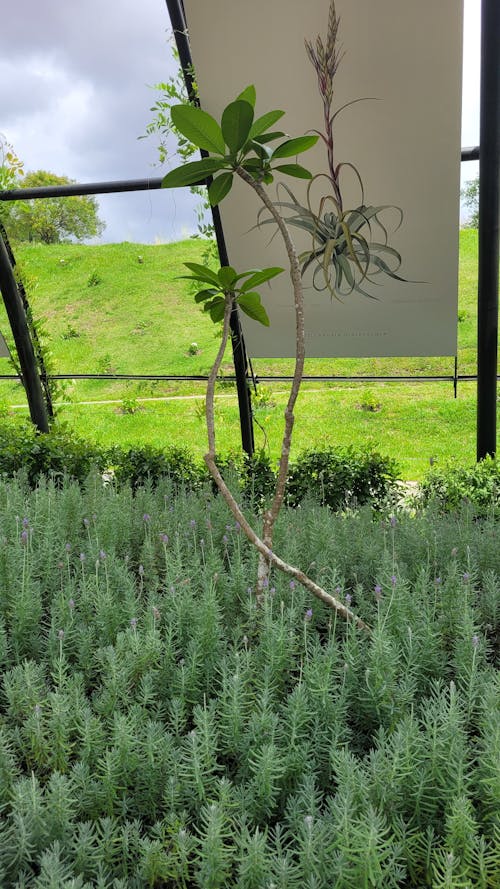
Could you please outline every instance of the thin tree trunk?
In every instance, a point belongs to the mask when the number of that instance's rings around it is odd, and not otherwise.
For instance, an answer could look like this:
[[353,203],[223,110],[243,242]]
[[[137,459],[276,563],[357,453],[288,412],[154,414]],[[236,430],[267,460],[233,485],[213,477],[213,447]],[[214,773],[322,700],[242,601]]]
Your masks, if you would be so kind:
[[[304,360],[304,331],[302,290],[299,265],[293,245],[279,215],[280,230],[284,227],[286,236],[285,243],[291,247],[290,261],[291,273],[294,288],[296,312],[297,354],[293,382],[285,414],[285,429],[282,445],[282,452],[275,494],[272,504],[264,517],[263,538],[259,537],[249,523],[221,475],[216,463],[216,450],[214,406],[215,385],[229,337],[229,325],[234,296],[226,294],[226,299],[221,342],[207,382],[206,403],[206,418],[208,441],[208,451],[204,458],[207,466],[233,516],[248,539],[257,549],[262,580],[268,576],[271,564],[298,581],[315,596],[361,629],[369,631],[368,625],[353,613],[349,608],[310,579],[304,572],[284,561],[273,552],[268,540],[272,540],[273,527],[283,500],[288,468],[291,435],[294,421],[293,410],[300,386]],[[275,210],[263,189],[259,186],[258,195],[262,191],[265,205]]]

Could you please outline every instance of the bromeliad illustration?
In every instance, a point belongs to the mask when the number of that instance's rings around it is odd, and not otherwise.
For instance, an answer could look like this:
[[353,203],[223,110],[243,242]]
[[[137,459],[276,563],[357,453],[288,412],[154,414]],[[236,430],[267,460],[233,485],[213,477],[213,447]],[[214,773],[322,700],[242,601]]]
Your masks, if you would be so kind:
[[[276,203],[287,224],[310,233],[312,243],[310,249],[300,254],[302,276],[312,266],[312,285],[317,291],[328,290],[334,297],[341,298],[356,292],[373,299],[377,298],[365,286],[378,283],[377,276],[386,276],[402,282],[407,280],[397,274],[403,258],[389,243],[388,229],[382,220],[385,214],[395,212],[398,218],[397,229],[403,220],[403,210],[392,205],[371,205],[365,201],[364,187],[360,173],[352,163],[335,161],[334,123],[347,107],[367,99],[354,99],[333,111],[334,79],[343,56],[339,43],[340,20],[336,11],[335,0],[331,0],[326,43],[318,35],[315,43],[305,40],[307,54],[315,69],[323,108],[324,130],[316,132],[326,148],[329,172],[316,174],[309,180],[305,207],[295,196],[291,189],[283,185],[287,198]],[[355,208],[345,208],[341,185],[341,176],[349,170],[359,184],[361,200]],[[312,193],[316,182],[327,182],[327,191],[319,200],[317,210],[313,209]],[[264,216],[261,210],[258,224],[273,223],[272,219]]]

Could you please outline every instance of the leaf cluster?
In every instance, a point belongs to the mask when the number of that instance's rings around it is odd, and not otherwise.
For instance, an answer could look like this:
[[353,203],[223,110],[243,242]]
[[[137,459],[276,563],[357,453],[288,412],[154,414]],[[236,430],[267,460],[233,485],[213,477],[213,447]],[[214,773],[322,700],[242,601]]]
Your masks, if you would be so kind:
[[266,326],[270,326],[267,313],[262,305],[260,294],[253,289],[274,278],[284,270],[279,267],[272,267],[261,270],[253,269],[238,274],[233,267],[229,266],[220,267],[216,273],[210,267],[190,262],[185,264],[192,274],[183,278],[204,285],[195,294],[195,302],[203,305],[204,311],[208,312],[214,324],[223,320],[227,297],[242,310],[244,314]]
[[232,188],[235,173],[239,169],[245,170],[255,181],[270,184],[274,179],[274,173],[278,172],[299,178],[310,179],[312,174],[298,163],[282,162],[307,150],[315,144],[318,139],[317,135],[308,135],[282,141],[273,150],[271,143],[283,139],[286,133],[270,129],[285,115],[281,110],[270,111],[255,119],[255,87],[249,86],[223,110],[220,124],[209,114],[200,108],[188,104],[176,105],[171,108],[171,119],[177,130],[189,141],[208,155],[201,160],[188,163],[169,172],[163,180],[163,187],[173,188],[200,184],[209,178],[214,177],[209,186],[208,193],[211,206],[219,204]]

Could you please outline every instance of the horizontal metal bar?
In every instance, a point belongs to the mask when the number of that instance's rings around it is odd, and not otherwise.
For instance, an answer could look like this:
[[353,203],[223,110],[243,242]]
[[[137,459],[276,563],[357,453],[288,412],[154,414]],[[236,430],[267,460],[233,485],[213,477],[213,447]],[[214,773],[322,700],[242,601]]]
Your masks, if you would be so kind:
[[[123,180],[81,184],[75,183],[69,185],[11,189],[0,191],[0,201],[11,201],[82,195],[99,194],[154,190],[160,189],[164,177],[151,177],[153,178]],[[461,161],[479,160],[479,147],[462,148],[461,155]]]
[[[461,375],[391,376],[361,375],[354,376],[332,375],[305,375],[302,382],[407,382],[472,381],[477,380],[477,375]],[[189,375],[119,374],[57,374],[48,376],[48,380],[78,380],[121,381],[132,380],[143,381],[170,381],[185,382],[195,381],[204,382],[208,381],[208,376],[198,375]],[[257,373],[254,378],[258,382],[270,382],[274,381],[287,382],[292,381],[293,377],[284,375],[261,375]],[[19,380],[18,376],[14,374],[0,374],[0,380]],[[234,375],[225,375],[219,379],[228,382],[235,382],[236,378]]]
[[479,160],[480,150],[479,146],[474,147],[463,148],[461,151],[461,161],[464,162],[471,161],[475,161]]
[[152,178],[123,180],[80,184],[76,183],[62,186],[51,186],[13,189],[0,191],[0,201],[26,200],[31,199],[97,194],[105,194],[109,193],[154,190],[160,189],[164,177],[156,177]]

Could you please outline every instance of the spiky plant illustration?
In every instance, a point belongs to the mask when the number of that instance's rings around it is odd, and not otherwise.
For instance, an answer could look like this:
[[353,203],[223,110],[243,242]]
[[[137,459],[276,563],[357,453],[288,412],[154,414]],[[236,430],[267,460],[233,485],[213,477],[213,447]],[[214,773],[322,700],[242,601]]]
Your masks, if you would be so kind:
[[[401,209],[392,205],[372,205],[366,202],[362,177],[351,162],[337,162],[335,158],[334,125],[340,114],[348,107],[366,99],[355,99],[333,110],[335,76],[344,55],[339,42],[340,19],[336,11],[335,0],[331,0],[326,42],[318,34],[314,46],[311,41],[305,40],[307,54],[316,72],[318,85],[323,107],[323,132],[316,131],[327,149],[328,172],[318,174],[309,181],[307,191],[307,206],[301,204],[289,187],[282,185],[287,197],[277,204],[289,224],[311,234],[312,246],[300,255],[302,275],[313,266],[313,287],[319,291],[326,290],[339,299],[355,291],[371,298],[377,298],[361,285],[378,284],[376,277],[382,275],[403,282],[407,280],[397,274],[402,262],[400,253],[389,244],[388,230],[382,219],[386,212],[396,212],[398,219],[396,230],[401,224],[404,215]],[[359,205],[350,209],[345,209],[341,186],[341,175],[348,170],[352,172],[360,188],[361,198]],[[317,180],[326,180],[329,189],[321,198],[315,211],[312,201],[312,191]],[[260,223],[272,222],[270,218],[261,219]]]

